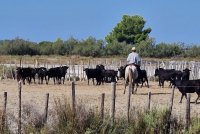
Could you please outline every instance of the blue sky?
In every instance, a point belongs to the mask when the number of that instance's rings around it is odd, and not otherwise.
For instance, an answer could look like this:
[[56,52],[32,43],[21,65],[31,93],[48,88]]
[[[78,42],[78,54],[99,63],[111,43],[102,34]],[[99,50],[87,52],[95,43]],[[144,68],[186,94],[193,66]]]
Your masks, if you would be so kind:
[[36,42],[45,41],[54,41],[59,38],[66,40],[72,37],[80,40],[85,39],[91,36],[97,39],[104,39],[107,34],[120,22],[124,14],[131,15],[141,15],[146,21],[145,27],[153,28],[149,36],[155,38],[156,43],[164,42],[168,43],[181,42],[188,44],[200,44],[200,0],[135,0],[1,0],[0,15],[0,40],[9,39],[13,39],[17,37]]

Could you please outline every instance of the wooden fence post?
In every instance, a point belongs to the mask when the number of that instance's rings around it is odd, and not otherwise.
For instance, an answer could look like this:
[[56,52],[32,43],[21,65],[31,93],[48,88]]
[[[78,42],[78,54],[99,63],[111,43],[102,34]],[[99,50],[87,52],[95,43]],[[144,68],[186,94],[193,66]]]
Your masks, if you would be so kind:
[[21,84],[21,80],[18,84],[18,91],[19,105],[18,118],[18,134],[21,134],[21,86],[22,88]]
[[80,65],[77,65],[78,76],[78,80],[79,82],[81,78],[80,75],[79,70],[80,66],[79,68]]
[[73,64],[73,81],[76,81],[76,77],[75,68],[75,64]]
[[47,93],[46,96],[46,100],[44,112],[44,119],[43,123],[46,123],[47,121],[48,111],[48,107],[49,97],[49,93]]
[[4,131],[6,124],[5,126],[6,122],[6,114],[7,100],[7,92],[4,92],[4,105],[3,109],[2,122],[2,126],[1,126],[3,131]]
[[82,81],[85,81],[85,77],[84,73],[86,72],[83,71],[84,69],[84,62],[82,62],[82,76]]
[[189,93],[187,96],[186,110],[186,131],[189,127],[190,123],[190,100],[191,96]]
[[80,81],[82,81],[83,75],[82,77],[83,71],[82,61],[81,61],[79,69],[80,69],[80,74],[79,79],[80,77]]
[[14,71],[12,67],[11,66],[10,64],[10,71],[12,79],[14,80]]
[[171,116],[173,105],[174,95],[175,87],[173,87],[173,90],[172,90],[170,103],[168,117],[167,115],[167,120],[166,133],[165,131],[166,134],[170,133],[171,134],[173,129],[171,125]]
[[115,105],[116,91],[116,83],[115,82],[111,82],[112,92],[112,100],[111,113],[111,125],[113,126],[114,125],[115,117]]
[[20,58],[20,67],[22,67],[22,58]]
[[102,93],[101,96],[101,100],[100,113],[102,121],[104,120],[104,103],[105,97],[105,93]]
[[72,68],[71,63],[71,59],[69,62],[69,81],[71,81],[71,73],[70,75],[71,71],[71,66]]
[[3,63],[3,78],[5,78],[5,68]]
[[149,92],[148,95],[148,102],[147,109],[150,110],[151,97],[151,92]]
[[73,80],[72,85],[72,109],[75,116],[76,110],[76,106],[75,93],[75,82]]
[[90,68],[90,58],[88,61],[88,68]]
[[174,86],[171,94],[170,106],[169,109],[170,115],[171,117],[171,114],[173,106],[174,94],[175,88]]

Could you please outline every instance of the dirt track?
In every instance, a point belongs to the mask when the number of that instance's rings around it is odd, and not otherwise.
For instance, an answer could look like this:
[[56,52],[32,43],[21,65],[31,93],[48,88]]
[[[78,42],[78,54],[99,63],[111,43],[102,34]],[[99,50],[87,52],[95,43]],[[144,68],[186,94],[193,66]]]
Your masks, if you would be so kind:
[[[42,113],[44,110],[46,92],[50,94],[49,109],[53,109],[54,101],[57,98],[64,98],[66,95],[71,101],[71,82],[67,81],[64,85],[54,85],[51,80],[49,85],[42,84],[44,85],[33,84],[29,85],[22,85],[22,105],[26,104],[30,104],[40,112]],[[94,108],[98,108],[100,105],[100,97],[101,93],[105,93],[105,108],[109,111],[111,104],[111,84],[109,83],[100,86],[92,85],[93,84],[87,85],[86,81],[79,82],[79,80],[76,84],[76,98],[78,103],[84,104],[88,107]],[[152,93],[151,107],[167,107],[170,103],[171,93],[172,89],[167,88],[168,83],[166,83],[164,89],[158,87],[156,82],[150,82],[150,88],[145,87],[139,88],[137,94],[131,96],[131,107],[135,107],[136,110],[143,107],[147,106],[148,91]],[[8,92],[8,97],[7,110],[10,113],[17,113],[18,99],[18,89],[17,91],[18,86],[16,80],[0,80],[0,98],[1,96],[0,106],[1,110],[3,106],[3,96],[4,92]],[[126,108],[127,99],[127,94],[124,95],[123,92],[124,86],[122,80],[117,82],[116,91],[116,113],[117,115],[121,114],[125,114]],[[178,115],[179,118],[185,118],[186,100],[184,97],[182,105],[179,102],[181,96],[180,92],[176,89],[175,94],[173,110],[173,114]],[[198,95],[192,93],[191,98],[191,112],[192,112],[191,116],[195,116],[200,114],[200,104],[193,103]]]

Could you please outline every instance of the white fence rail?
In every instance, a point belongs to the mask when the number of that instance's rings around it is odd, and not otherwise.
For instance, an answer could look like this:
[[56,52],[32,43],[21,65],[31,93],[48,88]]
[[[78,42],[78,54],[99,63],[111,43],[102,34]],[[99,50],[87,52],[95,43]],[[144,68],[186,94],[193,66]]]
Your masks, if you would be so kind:
[[[159,67],[166,69],[174,69],[182,71],[183,70],[186,68],[188,68],[191,70],[190,75],[190,79],[200,79],[200,62],[192,61],[168,61],[164,62],[154,61],[142,61],[142,64],[141,69],[145,69],[147,72],[148,77],[151,81],[153,77],[154,79],[155,69]],[[69,80],[73,80],[71,79],[75,78],[79,80],[86,80],[86,76],[84,71],[82,70],[85,68],[95,68],[97,64],[103,64],[107,70],[108,69],[118,70],[119,67],[124,65],[126,64],[126,60],[124,59],[122,60],[109,61],[107,60],[97,60],[99,61],[90,60],[87,62],[82,62],[78,64],[73,63],[72,61],[69,61],[65,64],[70,67],[69,68],[67,71],[66,78]],[[37,65],[33,64],[24,64],[21,66],[26,67],[44,67],[49,68],[53,67],[62,66],[59,64],[41,64]],[[1,64],[2,67],[3,65],[3,74],[4,76],[6,71],[5,71],[4,67],[13,67],[20,66],[20,64]]]

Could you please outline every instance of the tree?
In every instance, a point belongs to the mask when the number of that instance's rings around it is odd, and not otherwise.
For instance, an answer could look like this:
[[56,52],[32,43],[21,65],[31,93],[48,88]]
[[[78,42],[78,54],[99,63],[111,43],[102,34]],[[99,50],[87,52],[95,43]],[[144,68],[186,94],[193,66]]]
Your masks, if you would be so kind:
[[105,56],[118,55],[123,55],[123,56],[128,54],[130,52],[132,45],[128,44],[127,44],[124,42],[120,43],[120,42],[115,41],[111,43],[110,43],[105,46],[104,53]]
[[83,56],[90,56],[94,57],[96,56],[100,56],[102,52],[102,50],[104,43],[102,40],[97,40],[93,37],[89,37],[85,40],[82,40],[76,47],[75,49],[74,47],[73,53],[76,54]]
[[154,56],[158,58],[171,57],[177,56],[181,55],[183,50],[182,51],[183,46],[180,44],[175,44],[177,43],[171,44],[164,43],[160,43],[156,45],[154,53]]
[[137,52],[143,57],[153,57],[154,55],[155,44],[155,40],[152,38],[147,38],[146,40],[142,41],[138,44],[136,45],[137,49]]
[[53,43],[48,41],[43,41],[39,43],[38,46],[39,50],[41,55],[49,55],[53,54],[54,51],[52,47]]
[[65,49],[63,40],[59,38],[57,38],[57,39],[53,44],[54,54],[61,55],[65,55],[66,51],[66,49]]
[[71,37],[66,41],[65,40],[64,45],[66,49],[66,53],[67,55],[71,55],[74,53],[72,53],[74,49],[74,48],[78,46],[79,42],[78,40],[72,37]]
[[200,46],[198,45],[192,45],[194,46],[189,46],[185,51],[185,57],[196,57],[200,56]]
[[122,18],[121,22],[117,24],[117,26],[107,35],[105,39],[106,39],[107,43],[111,43],[116,40],[116,41],[121,42],[126,42],[128,44],[133,44],[138,43],[144,40],[149,36],[147,35],[151,32],[151,28],[144,29],[144,26],[146,22],[143,18],[143,17],[136,15],[134,16],[124,15]]
[[13,55],[34,55],[38,54],[37,44],[33,42],[28,41],[21,39],[17,38],[13,40],[7,40],[1,43],[3,45],[0,45],[0,49],[1,49],[0,53],[2,54]]

